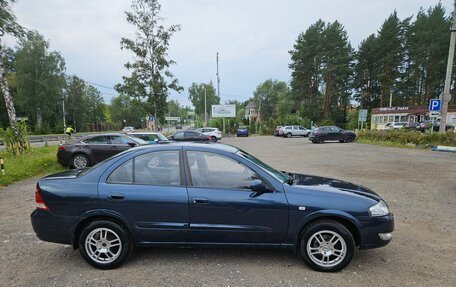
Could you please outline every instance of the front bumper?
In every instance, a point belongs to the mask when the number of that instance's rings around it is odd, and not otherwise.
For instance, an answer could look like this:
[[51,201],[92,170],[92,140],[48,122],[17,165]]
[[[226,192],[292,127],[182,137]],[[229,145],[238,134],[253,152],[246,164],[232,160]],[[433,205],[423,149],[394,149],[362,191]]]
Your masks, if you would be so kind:
[[392,233],[394,230],[394,218],[392,214],[380,217],[372,217],[369,221],[365,223],[365,227],[361,231],[361,240],[360,249],[369,249],[381,247],[386,245],[390,243],[392,239]]
[[77,225],[80,221],[79,217],[62,216],[58,216],[47,210],[39,209],[35,209],[31,215],[31,222],[33,229],[40,240],[50,242],[65,244],[72,244],[73,239],[74,231]]

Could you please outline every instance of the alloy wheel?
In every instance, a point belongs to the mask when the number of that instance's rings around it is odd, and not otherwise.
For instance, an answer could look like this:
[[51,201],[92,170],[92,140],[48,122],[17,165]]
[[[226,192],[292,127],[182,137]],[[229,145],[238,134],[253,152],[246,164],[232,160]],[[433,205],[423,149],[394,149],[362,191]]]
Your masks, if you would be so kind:
[[73,160],[73,166],[76,168],[83,168],[88,166],[88,158],[83,155],[76,155]]
[[89,257],[94,261],[98,263],[105,264],[110,263],[116,260],[120,255],[122,251],[122,245],[121,240],[118,234],[112,230],[107,228],[96,228],[88,234],[85,240],[85,249]]
[[307,242],[306,250],[310,260],[316,264],[321,267],[333,267],[341,263],[344,259],[347,253],[347,246],[342,236],[335,232],[330,230],[323,230],[313,234]]

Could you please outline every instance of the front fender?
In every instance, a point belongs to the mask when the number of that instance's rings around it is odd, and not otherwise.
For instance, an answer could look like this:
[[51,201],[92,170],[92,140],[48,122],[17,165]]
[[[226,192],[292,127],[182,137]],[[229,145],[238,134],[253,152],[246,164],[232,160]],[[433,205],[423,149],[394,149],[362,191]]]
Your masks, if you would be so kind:
[[359,235],[362,228],[362,225],[360,221],[350,214],[344,211],[338,210],[319,210],[310,213],[301,218],[297,218],[289,230],[290,230],[289,234],[287,238],[287,243],[291,243],[296,246],[298,242],[299,237],[302,231],[309,223],[319,219],[330,219],[341,220],[350,223],[352,227],[356,228],[356,231]]

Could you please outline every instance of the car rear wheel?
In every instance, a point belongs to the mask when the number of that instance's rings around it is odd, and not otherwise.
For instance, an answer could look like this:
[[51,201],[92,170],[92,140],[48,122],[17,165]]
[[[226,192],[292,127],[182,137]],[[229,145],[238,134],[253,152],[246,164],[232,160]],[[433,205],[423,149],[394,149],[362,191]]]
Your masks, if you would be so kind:
[[316,142],[320,144],[324,143],[324,138],[322,137],[317,137]]
[[217,142],[217,137],[213,136],[211,136],[211,141],[213,142]]
[[77,168],[84,168],[88,166],[89,166],[89,160],[87,156],[83,154],[77,154],[73,156],[71,163],[72,167]]
[[351,261],[353,257],[355,244],[353,237],[349,230],[342,224],[338,222],[330,220],[325,220],[321,221],[318,221],[310,225],[303,231],[299,248],[299,254],[306,264],[315,270],[325,272],[334,272],[339,271],[346,267]]
[[131,253],[132,247],[128,233],[119,225],[110,221],[102,220],[98,221],[94,221],[84,228],[79,239],[79,251],[86,262],[95,267],[101,269],[112,269],[117,267],[124,263]]
[[287,133],[286,136],[287,138],[291,138],[292,136],[292,134],[291,133]]

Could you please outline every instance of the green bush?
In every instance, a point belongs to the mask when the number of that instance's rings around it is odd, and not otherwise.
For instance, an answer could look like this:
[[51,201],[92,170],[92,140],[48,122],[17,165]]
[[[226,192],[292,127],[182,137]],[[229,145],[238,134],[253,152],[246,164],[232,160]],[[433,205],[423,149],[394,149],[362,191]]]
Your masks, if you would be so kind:
[[456,146],[456,132],[437,133],[423,133],[414,131],[398,130],[393,130],[381,131],[373,130],[371,131],[358,131],[358,139],[365,140],[373,142],[389,142],[401,144],[431,145],[439,145]]

